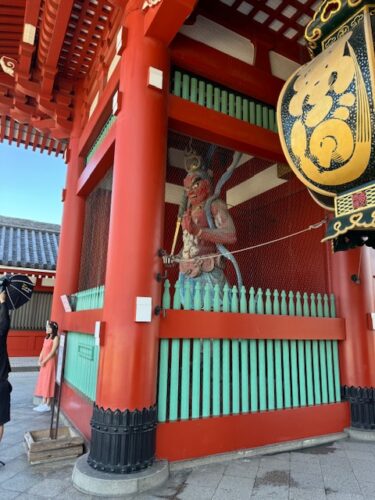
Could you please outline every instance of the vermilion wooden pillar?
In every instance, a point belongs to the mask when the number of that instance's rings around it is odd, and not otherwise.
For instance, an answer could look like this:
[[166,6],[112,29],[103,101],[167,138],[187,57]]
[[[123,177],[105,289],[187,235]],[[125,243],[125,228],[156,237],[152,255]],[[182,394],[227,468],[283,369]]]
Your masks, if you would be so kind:
[[[169,73],[169,56],[167,46],[162,42],[144,36],[144,13],[139,9],[130,11],[126,17],[127,39],[121,62],[120,75],[121,109],[117,118],[113,176],[113,184],[103,318],[105,325],[104,341],[101,348],[96,401],[92,422],[92,440],[88,463],[95,468],[111,472],[126,473],[146,467],[152,463],[155,449],[157,364],[159,317],[153,313],[151,322],[143,323],[135,322],[136,296],[151,297],[153,308],[160,304],[160,285],[156,279],[156,274],[161,271],[161,261],[157,251],[162,246],[167,136],[167,105]],[[163,89],[158,89],[149,85],[150,67],[163,71]]]
[[[61,295],[74,293],[78,290],[78,286],[81,252],[83,229],[84,222],[85,200],[76,194],[77,190],[77,182],[82,170],[82,160],[79,156],[80,122],[80,113],[78,108],[75,113],[76,118],[74,124],[73,130],[69,142],[68,161],[66,183],[64,194],[64,204],[62,222],[60,235],[55,284],[53,296],[51,315],[51,319],[61,325],[63,317],[64,311],[61,299]],[[77,102],[83,101],[77,96]]]
[[369,313],[374,310],[371,259],[371,249],[364,247],[335,253],[331,257],[332,281],[335,294],[337,298],[339,316],[346,319],[346,340],[340,343],[340,371],[344,397],[348,398],[351,404],[352,426],[370,428],[375,425],[374,414],[369,422],[368,405],[374,406],[374,397],[364,388],[375,388],[375,362],[374,339],[375,332],[369,329],[368,318]]

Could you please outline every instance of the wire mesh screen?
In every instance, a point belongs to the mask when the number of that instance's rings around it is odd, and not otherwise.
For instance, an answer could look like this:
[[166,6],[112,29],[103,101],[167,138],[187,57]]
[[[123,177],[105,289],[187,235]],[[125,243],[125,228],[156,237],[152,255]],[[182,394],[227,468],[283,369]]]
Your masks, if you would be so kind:
[[85,218],[81,258],[79,286],[79,290],[84,290],[102,285],[104,284],[106,267],[110,214],[112,186],[112,168],[105,176],[95,189],[91,192],[86,201]]
[[11,329],[18,330],[45,330],[46,320],[50,319],[50,315],[52,300],[52,293],[34,292],[29,302],[18,309],[11,313]]
[[[167,253],[171,253],[184,182],[185,188],[190,189],[185,167],[196,161],[201,162],[200,170],[207,168],[212,171],[212,187],[222,202],[213,202],[210,209],[213,220],[213,229],[220,227],[233,232],[232,226],[221,219],[229,218],[233,222],[236,238],[228,237],[228,233],[208,241],[198,242],[210,232],[207,228],[207,209],[203,200],[201,213],[192,225],[198,244],[207,247],[207,252],[224,253],[220,242],[230,251],[237,261],[243,282],[246,287],[293,290],[307,292],[328,292],[327,267],[328,246],[321,243],[324,233],[324,224],[317,228],[308,227],[324,220],[325,212],[312,199],[303,185],[285,165],[278,165],[273,162],[243,154],[193,138],[170,131],[168,141],[168,158],[167,173],[164,247]],[[238,284],[238,277],[230,258],[220,258],[226,279],[230,286]],[[174,253],[184,259],[186,255],[186,237],[180,228]],[[168,268],[168,276],[172,283],[179,277],[179,265]],[[191,212],[191,204],[189,200],[184,214]]]

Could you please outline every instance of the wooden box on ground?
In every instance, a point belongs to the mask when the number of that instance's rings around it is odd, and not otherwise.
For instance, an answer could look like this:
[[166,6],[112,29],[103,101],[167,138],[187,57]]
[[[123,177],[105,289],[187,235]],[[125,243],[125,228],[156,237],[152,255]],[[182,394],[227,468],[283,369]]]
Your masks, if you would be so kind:
[[32,431],[26,432],[24,437],[29,464],[37,464],[73,458],[80,456],[83,452],[83,446],[84,442],[82,437],[77,434],[74,430],[69,427],[61,427],[59,430],[57,439],[50,439],[50,429]]

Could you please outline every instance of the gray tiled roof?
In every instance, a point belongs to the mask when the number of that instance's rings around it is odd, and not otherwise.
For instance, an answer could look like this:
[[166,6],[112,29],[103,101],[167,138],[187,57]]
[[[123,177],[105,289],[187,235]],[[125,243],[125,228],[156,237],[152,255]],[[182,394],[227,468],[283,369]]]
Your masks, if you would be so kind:
[[59,241],[60,229],[60,225],[45,223],[22,219],[0,216],[0,265],[12,267],[19,267],[52,270],[56,269],[57,254]]

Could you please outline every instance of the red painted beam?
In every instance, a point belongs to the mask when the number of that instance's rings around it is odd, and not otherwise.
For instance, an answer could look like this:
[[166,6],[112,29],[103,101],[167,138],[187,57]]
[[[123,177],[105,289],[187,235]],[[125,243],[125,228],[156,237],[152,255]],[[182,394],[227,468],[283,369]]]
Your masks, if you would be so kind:
[[151,38],[155,38],[169,45],[176,35],[186,19],[192,13],[198,0],[164,0],[153,8],[149,8],[145,16],[144,25],[144,31],[145,35]]
[[162,318],[160,326],[160,338],[201,338],[264,339],[306,339],[345,340],[345,320],[338,318],[316,318],[289,316],[225,313],[167,310],[166,316]]
[[64,414],[69,420],[83,435],[89,441],[91,437],[91,432],[90,421],[92,416],[93,404],[91,401],[79,394],[65,382],[62,384],[61,403],[61,407]]
[[273,161],[286,162],[285,157],[282,151],[278,135],[268,130],[245,122],[240,120],[198,105],[170,94],[169,99],[169,125],[172,130],[197,137],[203,140],[239,151]]
[[77,195],[82,196],[89,194],[113,164],[115,140],[116,134],[116,123],[113,123],[107,135],[93,156],[88,164],[87,164],[78,180],[77,187]]
[[[245,63],[229,55],[182,35],[178,35],[171,45],[171,56],[173,64],[177,66],[209,79],[232,89],[240,92],[266,103],[276,106],[277,100],[281,90],[285,82],[265,71]],[[222,68],[226,68],[225,72]]]
[[102,317],[102,309],[94,309],[88,310],[75,312],[65,313],[61,328],[64,331],[68,331],[84,333],[89,334],[94,334],[96,321],[101,321]]
[[99,133],[112,108],[112,102],[111,100],[114,93],[119,82],[119,76],[120,62],[119,62],[110,79],[107,83],[100,98],[97,106],[86,124],[85,124],[81,133],[79,144],[79,154],[84,157],[91,145],[91,144]]
[[350,416],[348,403],[336,403],[332,404],[274,411],[267,411],[247,414],[199,419],[158,424],[156,440],[156,454],[159,459],[166,459],[170,461],[185,460],[215,454],[250,448],[313,437],[340,432],[350,425]]

